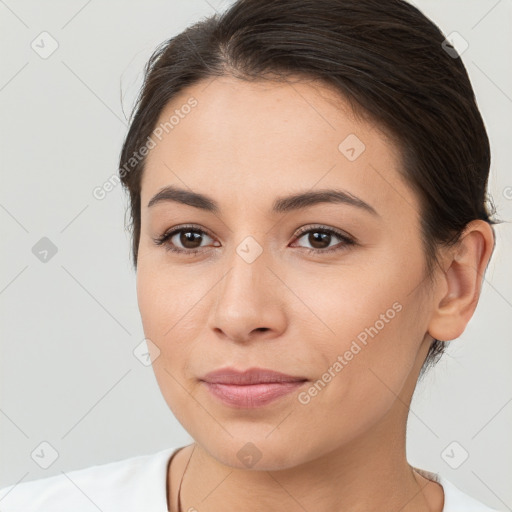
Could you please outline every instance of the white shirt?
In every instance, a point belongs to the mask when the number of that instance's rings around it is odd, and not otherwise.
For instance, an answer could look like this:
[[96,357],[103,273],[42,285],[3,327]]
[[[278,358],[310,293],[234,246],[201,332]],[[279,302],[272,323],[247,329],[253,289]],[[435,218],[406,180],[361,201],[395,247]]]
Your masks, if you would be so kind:
[[[179,448],[172,447],[149,455],[137,456],[122,460],[67,472],[57,475],[27,482],[22,482],[0,489],[0,511],[7,512],[168,512],[166,495],[167,475],[167,466],[170,458]],[[444,490],[445,500],[443,512],[498,512],[464,493],[440,475],[422,469],[414,468],[424,476],[441,484]]]

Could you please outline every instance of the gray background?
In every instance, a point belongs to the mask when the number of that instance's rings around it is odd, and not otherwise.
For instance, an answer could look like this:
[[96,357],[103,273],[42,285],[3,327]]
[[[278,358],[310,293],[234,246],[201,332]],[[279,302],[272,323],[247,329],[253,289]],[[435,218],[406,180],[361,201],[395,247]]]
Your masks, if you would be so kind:
[[[175,446],[187,445],[191,440],[164,403],[150,367],[144,366],[132,353],[144,338],[136,300],[135,275],[131,268],[129,238],[124,226],[124,212],[128,203],[119,185],[100,201],[91,192],[116,173],[118,156],[133,102],[141,82],[143,65],[156,46],[193,22],[227,6],[230,2],[198,0],[148,1],[0,1],[0,43],[1,167],[0,218],[3,244],[0,285],[1,326],[0,487]],[[464,334],[450,345],[448,354],[418,387],[412,404],[408,432],[408,457],[411,465],[439,472],[462,489],[499,510],[512,510],[512,371],[511,317],[512,313],[512,225],[497,226],[497,247],[487,272],[480,303]],[[415,4],[447,34],[457,30],[470,45],[462,57],[470,75],[491,140],[493,156],[489,189],[502,220],[512,219],[512,75],[510,63],[512,12],[511,0],[416,0]],[[30,45],[46,30],[60,46],[45,60]],[[33,247],[46,236],[58,251],[44,263],[33,254]],[[51,443],[59,457],[45,470],[31,457],[31,453],[52,453],[41,442]],[[465,450],[470,456],[455,470],[452,466],[461,462]]]

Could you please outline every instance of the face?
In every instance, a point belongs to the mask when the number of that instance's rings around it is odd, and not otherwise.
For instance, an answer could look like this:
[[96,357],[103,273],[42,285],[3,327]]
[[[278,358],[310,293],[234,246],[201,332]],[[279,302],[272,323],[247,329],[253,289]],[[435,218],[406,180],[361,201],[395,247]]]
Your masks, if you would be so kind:
[[[167,404],[188,433],[218,461],[234,467],[245,467],[239,453],[249,450],[260,459],[259,466],[274,469],[291,467],[339,448],[372,431],[390,415],[408,383],[428,340],[429,304],[427,298],[418,199],[399,176],[399,154],[375,124],[353,117],[347,103],[328,87],[305,81],[288,84],[268,82],[251,83],[225,77],[190,85],[163,110],[157,128],[146,163],[141,190],[141,233],[138,257],[137,294],[145,335],[150,341],[154,372]],[[289,385],[288,392],[264,404],[256,391],[252,404],[222,401],[201,379],[209,372],[228,367],[242,371],[256,366],[308,380]],[[147,204],[168,186],[208,197],[186,199],[184,194],[163,194]],[[333,192],[300,200],[286,200],[290,196],[322,192]]]

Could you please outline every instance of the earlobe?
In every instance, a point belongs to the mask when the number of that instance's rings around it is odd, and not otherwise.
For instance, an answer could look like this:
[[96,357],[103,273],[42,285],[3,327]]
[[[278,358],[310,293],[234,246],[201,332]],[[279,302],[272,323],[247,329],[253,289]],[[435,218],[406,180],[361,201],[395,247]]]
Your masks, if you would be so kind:
[[440,275],[436,285],[436,291],[433,295],[433,310],[428,332],[433,338],[444,341],[450,341],[460,336],[464,331],[477,306],[486,268],[494,248],[494,233],[491,227],[486,221],[476,220],[468,224],[456,247],[447,250],[445,258],[445,274]]

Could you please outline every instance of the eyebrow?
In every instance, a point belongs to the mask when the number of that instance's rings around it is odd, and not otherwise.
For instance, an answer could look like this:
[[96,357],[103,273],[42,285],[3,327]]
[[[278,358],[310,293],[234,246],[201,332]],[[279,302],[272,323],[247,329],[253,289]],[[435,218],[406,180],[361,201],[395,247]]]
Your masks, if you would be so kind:
[[[302,209],[322,203],[341,203],[359,208],[376,216],[379,216],[376,210],[370,205],[347,191],[332,189],[324,189],[320,190],[303,192],[284,197],[277,198],[274,202],[272,208],[272,213],[283,213]],[[187,205],[213,213],[219,213],[220,209],[219,204],[213,199],[206,195],[170,185],[165,187],[152,197],[147,206],[148,208],[156,204],[164,202],[175,202]]]

